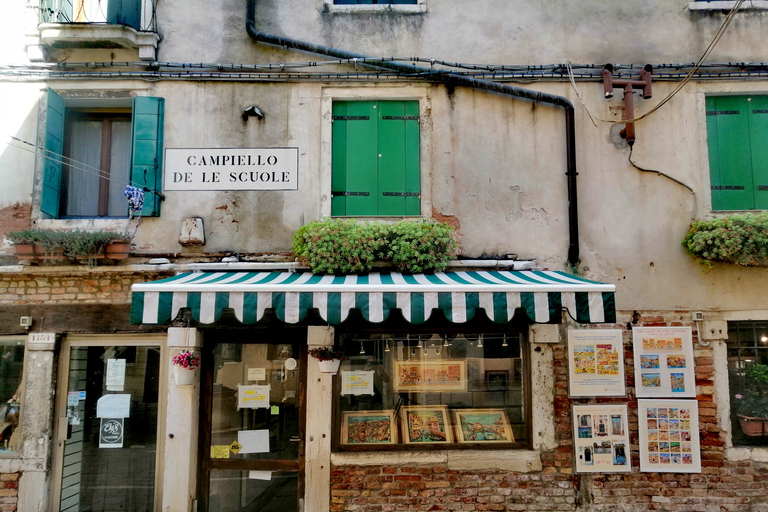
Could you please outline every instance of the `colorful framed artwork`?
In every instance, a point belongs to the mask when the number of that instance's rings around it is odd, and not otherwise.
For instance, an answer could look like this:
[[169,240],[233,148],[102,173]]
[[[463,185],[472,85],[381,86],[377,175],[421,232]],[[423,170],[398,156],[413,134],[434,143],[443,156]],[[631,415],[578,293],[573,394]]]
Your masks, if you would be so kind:
[[341,445],[379,444],[395,444],[397,440],[397,430],[395,422],[395,410],[370,410],[366,411],[343,411],[342,416]]
[[457,435],[457,443],[506,443],[515,441],[506,412],[502,409],[461,409],[453,411]]
[[400,410],[400,415],[404,444],[453,443],[453,434],[448,418],[447,407],[443,405],[429,406],[403,406]]
[[692,331],[690,327],[634,327],[633,332],[636,396],[641,397],[696,397],[692,338]]
[[436,361],[422,362],[394,361],[394,392],[440,392],[467,391],[467,369],[465,360],[457,361]]
[[569,390],[570,397],[619,396],[626,396],[625,383],[622,331],[617,329],[568,330]]
[[613,405],[573,405],[574,448],[577,473],[631,472],[631,468],[627,405],[622,403]]
[[505,370],[485,370],[485,380],[487,389],[493,391],[502,391],[507,389],[509,381],[509,371]]
[[701,473],[701,463],[697,400],[665,400],[638,400],[638,422],[640,457],[640,471],[645,472]]

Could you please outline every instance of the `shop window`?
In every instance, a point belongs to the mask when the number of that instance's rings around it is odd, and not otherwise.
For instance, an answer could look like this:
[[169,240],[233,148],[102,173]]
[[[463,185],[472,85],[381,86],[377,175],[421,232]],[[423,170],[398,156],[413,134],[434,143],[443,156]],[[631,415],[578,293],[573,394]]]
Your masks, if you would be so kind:
[[420,216],[420,192],[419,101],[338,101],[333,103],[332,158],[332,196],[331,215],[336,216]]
[[21,410],[23,373],[24,345],[20,338],[6,337],[0,337],[0,453],[18,452],[20,448],[20,433],[18,429]]
[[768,96],[722,96],[706,98],[706,109],[712,205],[713,210],[722,211],[768,209],[768,147],[764,142],[768,136]]
[[527,447],[527,418],[525,341],[521,333],[496,333],[484,332],[468,334],[428,333],[413,334],[391,333],[352,333],[340,335],[339,343],[346,354],[336,378],[337,408],[337,445],[338,450],[368,448],[410,449],[420,447],[427,449],[466,447]]
[[[745,420],[738,415],[754,418],[758,416],[760,408],[768,409],[768,396],[761,398],[755,394],[756,390],[750,381],[751,372],[748,370],[755,365],[768,365],[768,321],[740,321],[736,322],[728,322],[728,361],[733,439],[733,445],[768,445],[768,421],[764,424],[755,420]],[[764,368],[754,368],[765,370],[768,376],[768,367]]]
[[137,97],[132,100],[131,108],[122,110],[99,108],[67,108],[64,99],[49,88],[45,141],[43,182],[41,212],[51,218],[77,218],[126,217],[128,212],[128,204],[123,193],[128,184],[144,189],[146,193],[142,216],[158,216],[160,211],[159,196],[161,185],[163,98]]

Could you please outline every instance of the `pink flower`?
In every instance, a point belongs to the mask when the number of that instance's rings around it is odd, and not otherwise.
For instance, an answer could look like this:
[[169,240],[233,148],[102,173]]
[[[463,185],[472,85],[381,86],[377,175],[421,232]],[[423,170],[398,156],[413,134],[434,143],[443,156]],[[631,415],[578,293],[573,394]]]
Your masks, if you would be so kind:
[[742,399],[743,399],[743,395],[739,394],[737,394],[736,393],[735,398],[739,400]]

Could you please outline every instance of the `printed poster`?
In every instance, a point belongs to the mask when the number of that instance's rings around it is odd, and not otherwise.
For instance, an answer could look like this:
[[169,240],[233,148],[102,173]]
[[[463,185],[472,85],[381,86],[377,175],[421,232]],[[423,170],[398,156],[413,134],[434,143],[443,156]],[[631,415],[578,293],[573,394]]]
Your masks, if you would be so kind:
[[616,405],[573,405],[574,437],[574,444],[576,467],[576,473],[587,473],[631,472],[627,408],[626,403]]
[[124,389],[126,366],[126,359],[108,359],[107,363],[105,383],[106,390],[111,391],[123,391]]
[[640,458],[640,471],[648,472],[700,473],[701,469],[698,417],[698,402],[694,400],[638,400],[638,415]]
[[633,329],[636,396],[641,397],[696,397],[692,335],[691,327],[639,327]]
[[568,330],[569,392],[571,397],[618,396],[625,396],[625,382],[622,331],[617,329],[601,329],[597,330]]
[[124,418],[100,418],[99,444],[99,448],[123,448],[124,432]]
[[374,395],[374,371],[372,370],[368,371],[362,370],[360,371],[341,371],[341,395]]
[[246,408],[256,409],[261,408],[270,408],[270,385],[238,385],[238,394],[237,409]]

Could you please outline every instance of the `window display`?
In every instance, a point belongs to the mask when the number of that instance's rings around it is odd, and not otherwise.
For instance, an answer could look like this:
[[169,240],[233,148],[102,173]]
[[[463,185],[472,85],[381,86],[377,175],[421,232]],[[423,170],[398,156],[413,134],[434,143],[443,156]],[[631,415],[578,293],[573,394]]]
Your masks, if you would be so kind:
[[466,445],[492,445],[498,449],[500,443],[523,445],[527,440],[526,421],[524,337],[520,332],[496,333],[378,333],[341,333],[337,344],[344,356],[336,381],[338,430],[338,447],[342,449],[352,446],[409,448],[422,444],[430,447]]

